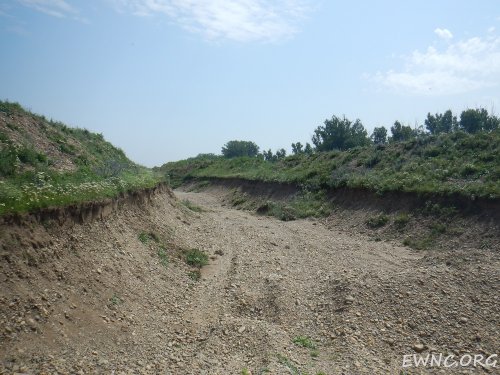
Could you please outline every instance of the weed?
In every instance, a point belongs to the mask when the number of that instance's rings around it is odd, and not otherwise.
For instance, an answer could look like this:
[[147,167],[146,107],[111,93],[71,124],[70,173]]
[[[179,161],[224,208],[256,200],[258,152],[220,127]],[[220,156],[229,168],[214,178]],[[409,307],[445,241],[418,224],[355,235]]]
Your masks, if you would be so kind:
[[317,358],[319,355],[319,351],[316,349],[312,349],[314,350],[311,350],[310,354],[312,358]]
[[412,237],[408,237],[403,240],[403,245],[407,246],[416,250],[423,250],[427,249],[432,246],[434,239],[432,236],[427,235],[419,238]]
[[283,221],[292,221],[296,219],[296,217],[292,208],[284,204],[280,203],[272,203],[271,208],[268,213],[272,216],[273,216]]
[[182,204],[186,207],[192,211],[197,212],[199,213],[205,211],[201,207],[195,204],[189,200],[187,199],[186,199],[182,201]]
[[138,237],[138,238],[143,244],[147,244],[149,242],[150,238],[149,234],[145,232],[141,232]]
[[247,202],[248,200],[248,196],[237,189],[234,189],[231,196],[230,201],[233,206],[239,206]]
[[409,223],[410,219],[410,215],[409,215],[406,213],[399,213],[394,219],[394,225],[399,229],[403,229]]
[[151,241],[155,241],[153,242],[159,243],[160,239],[159,238],[155,233],[151,232],[142,232],[138,235],[138,239],[144,244],[146,244],[150,242]]
[[2,131],[0,131],[0,142],[7,143],[11,142],[10,141],[8,136],[7,135],[7,134]]
[[387,224],[389,220],[388,216],[384,214],[379,214],[381,215],[374,216],[370,218],[366,221],[367,226],[373,229],[379,228]]
[[279,363],[287,367],[291,375],[301,375],[300,372],[300,370],[298,368],[291,360],[284,356],[280,354],[277,355]]
[[457,209],[455,207],[451,206],[444,206],[438,203],[434,203],[431,201],[427,201],[422,211],[425,214],[444,217],[448,217],[452,216],[457,213]]
[[479,244],[479,248],[484,250],[491,249],[492,247],[492,245],[490,241],[488,240],[484,240]]
[[447,229],[447,227],[445,224],[441,223],[434,223],[430,225],[431,230],[431,234],[435,236],[445,233]]
[[164,247],[162,246],[160,246],[158,250],[158,256],[160,260],[161,265],[165,267],[167,267],[169,262],[168,256],[166,251]]
[[241,371],[241,375],[249,375],[251,374],[247,368],[245,368]]
[[188,276],[194,281],[198,281],[201,277],[201,272],[199,270],[195,270],[188,273]]
[[188,265],[195,267],[200,268],[208,264],[208,256],[205,252],[201,251],[198,249],[192,249],[188,251],[187,251],[185,260]]
[[12,130],[14,131],[18,131],[20,130],[19,127],[12,123],[7,123],[7,127]]
[[113,294],[109,301],[110,301],[111,305],[116,306],[122,304],[124,302],[117,294]]
[[291,341],[295,344],[302,347],[312,349],[316,349],[316,345],[315,344],[309,337],[303,336],[297,336]]

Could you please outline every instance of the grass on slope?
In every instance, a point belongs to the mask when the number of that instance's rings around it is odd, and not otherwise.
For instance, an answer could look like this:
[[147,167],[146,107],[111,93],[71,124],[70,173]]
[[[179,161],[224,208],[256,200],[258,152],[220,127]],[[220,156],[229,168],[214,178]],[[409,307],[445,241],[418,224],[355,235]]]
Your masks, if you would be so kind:
[[38,208],[64,205],[116,196],[121,192],[155,186],[162,179],[150,169],[137,165],[128,159],[122,150],[118,149],[108,142],[99,134],[92,133],[84,129],[71,128],[61,123],[52,121],[24,110],[18,103],[0,102],[0,214],[31,211]]
[[239,158],[227,159],[220,157],[200,157],[165,164],[160,169],[169,176],[174,187],[191,178],[238,178],[296,184],[312,191],[343,187],[361,188],[380,193],[394,191],[437,194],[441,195],[458,194],[462,196],[496,198],[500,197],[500,131],[489,133],[470,134],[462,132],[422,137],[410,141],[394,143],[382,146],[373,145],[344,151],[319,152],[312,155],[293,155],[276,162],[269,162],[259,158]]

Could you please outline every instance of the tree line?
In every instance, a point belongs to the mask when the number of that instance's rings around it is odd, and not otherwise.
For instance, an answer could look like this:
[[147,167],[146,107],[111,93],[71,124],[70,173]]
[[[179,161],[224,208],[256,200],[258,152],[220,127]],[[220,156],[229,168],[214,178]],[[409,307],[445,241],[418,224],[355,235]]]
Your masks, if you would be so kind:
[[[292,143],[292,154],[298,155],[302,154],[309,155],[315,152],[338,150],[343,151],[356,147],[367,146],[371,144],[382,145],[389,143],[406,141],[430,135],[435,135],[460,131],[468,133],[489,132],[500,129],[500,118],[492,114],[483,108],[463,110],[459,117],[453,115],[452,111],[448,109],[445,113],[428,114],[423,125],[412,127],[397,121],[390,128],[390,134],[384,126],[375,127],[370,136],[359,119],[352,121],[344,116],[340,117],[333,115],[331,119],[326,119],[323,124],[315,129],[311,140],[312,144],[308,143],[304,145],[300,142]],[[282,148],[273,153],[271,149],[260,152],[258,145],[250,141],[233,140],[226,143],[222,149],[222,155],[227,158],[246,156],[251,157],[260,157],[268,161],[276,161],[286,157],[286,150]]]

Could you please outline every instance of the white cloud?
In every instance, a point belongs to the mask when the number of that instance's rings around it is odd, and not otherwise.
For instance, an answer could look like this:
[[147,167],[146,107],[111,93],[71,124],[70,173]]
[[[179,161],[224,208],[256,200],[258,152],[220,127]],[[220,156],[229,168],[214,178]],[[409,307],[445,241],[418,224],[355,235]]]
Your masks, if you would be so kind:
[[77,13],[77,10],[70,5],[64,0],[16,0],[20,3],[28,7],[49,15],[56,17],[63,18],[69,15],[73,15]]
[[120,10],[127,10],[139,16],[145,16],[157,14],[162,14],[167,16],[189,31],[199,33],[210,39],[228,39],[238,41],[274,41],[290,37],[297,32],[297,23],[311,9],[305,5],[303,0],[275,0],[271,1],[257,0],[160,0],[113,0]]
[[428,47],[426,51],[422,52],[417,50],[403,58],[407,62],[402,70],[390,70],[384,73],[378,73],[372,78],[378,83],[386,87],[399,92],[427,95],[440,95],[457,94],[494,86],[500,85],[500,37],[490,34],[485,37],[475,37],[448,44],[446,48],[440,50],[433,46]]
[[434,33],[444,40],[449,40],[453,38],[453,34],[448,29],[442,28],[436,28],[434,31]]

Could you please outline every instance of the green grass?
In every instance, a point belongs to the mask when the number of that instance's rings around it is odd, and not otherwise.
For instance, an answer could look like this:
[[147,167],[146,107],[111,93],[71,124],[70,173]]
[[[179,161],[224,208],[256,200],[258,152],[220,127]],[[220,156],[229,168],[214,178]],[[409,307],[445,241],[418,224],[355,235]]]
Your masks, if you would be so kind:
[[324,193],[320,192],[313,193],[308,191],[305,191],[287,202],[273,201],[268,201],[260,205],[256,208],[257,213],[273,216],[283,221],[291,221],[297,219],[309,217],[315,217],[319,218],[328,216],[332,210],[332,206]]
[[5,179],[0,180],[0,215],[15,212],[25,212],[52,206],[60,206],[115,197],[119,194],[128,191],[138,190],[155,186],[160,182],[151,172],[145,170],[137,173],[127,172],[118,177],[103,178],[83,171],[72,173],[59,173],[39,171],[28,172]]
[[383,146],[374,145],[356,148],[346,151],[319,152],[312,155],[293,155],[276,162],[271,162],[258,158],[238,158],[226,159],[221,157],[195,158],[165,164],[159,169],[164,173],[168,174],[176,185],[192,179],[230,178],[295,184],[313,192],[340,188],[363,189],[383,194],[387,192],[407,192],[419,194],[456,195],[467,197],[475,197],[496,198],[500,197],[500,130],[489,133],[470,134],[459,132],[434,136],[428,135],[411,141],[394,143]]
[[167,268],[169,264],[169,259],[167,251],[167,248],[162,239],[159,235],[153,232],[148,232],[142,231],[144,232],[139,233],[138,237],[139,241],[145,245],[149,245],[151,249],[156,250],[158,258],[160,263],[163,267]]
[[423,235],[418,235],[405,238],[403,241],[403,245],[407,246],[415,250],[425,250],[431,248],[434,244],[437,236],[434,234],[421,234]]
[[156,243],[160,243],[160,239],[158,235],[152,232],[147,232],[143,231],[138,235],[138,239],[144,244],[146,244],[152,241]]
[[[153,187],[164,180],[163,175],[135,164],[127,158],[124,152],[105,141],[101,134],[92,133],[85,129],[73,128],[32,113],[23,109],[19,104],[0,101],[0,115],[5,114],[13,117],[4,125],[0,121],[0,214],[34,211],[41,208],[73,204],[115,197],[124,192]],[[48,150],[56,150],[60,152],[53,161],[43,150],[36,149],[32,139],[24,127],[25,122],[38,127],[39,135]],[[66,164],[66,168],[55,168],[62,159]]]
[[189,200],[188,199],[184,199],[183,201],[182,199],[182,204],[186,207],[192,211],[199,213],[203,212],[204,211],[203,208],[195,204]]
[[295,375],[301,375],[301,373],[299,369],[291,360],[284,356],[280,354],[277,355],[278,361],[279,363],[286,367],[290,373],[290,374]]
[[376,229],[384,226],[389,222],[389,218],[387,215],[383,214],[379,214],[379,215],[371,217],[366,221],[366,223],[369,228]]
[[409,223],[410,219],[410,215],[406,213],[399,213],[394,219],[394,225],[399,229],[403,229]]
[[190,277],[193,281],[197,281],[200,280],[201,276],[201,274],[199,270],[194,270],[196,271],[191,271],[188,273],[189,279]]
[[165,248],[162,246],[161,245],[158,249],[158,255],[160,262],[161,265],[166,268],[167,267],[169,263],[169,259]]
[[[60,206],[115,197],[121,193],[153,187],[164,180],[164,176],[147,168],[137,165],[128,159],[123,151],[104,140],[103,135],[92,133],[85,129],[73,128],[32,113],[22,108],[19,104],[0,101],[0,115],[12,116],[6,125],[0,128],[0,214],[34,211],[41,208],[52,206]],[[45,145],[45,151],[36,148],[32,136],[26,131],[24,123],[37,128],[37,137],[43,141],[38,145]],[[48,150],[61,152],[53,160],[47,155]],[[55,167],[60,161],[64,161],[66,168]]]
[[185,255],[185,260],[188,265],[195,267],[200,268],[208,264],[208,260],[209,260],[208,256],[205,252],[201,251],[198,249],[192,249],[188,251],[187,251]]
[[303,336],[297,336],[291,341],[298,346],[299,346],[310,349],[316,349],[316,345],[315,344],[309,337]]
[[115,306],[119,305],[123,303],[123,301],[117,294],[113,294],[113,295],[110,299],[110,301],[111,305]]

